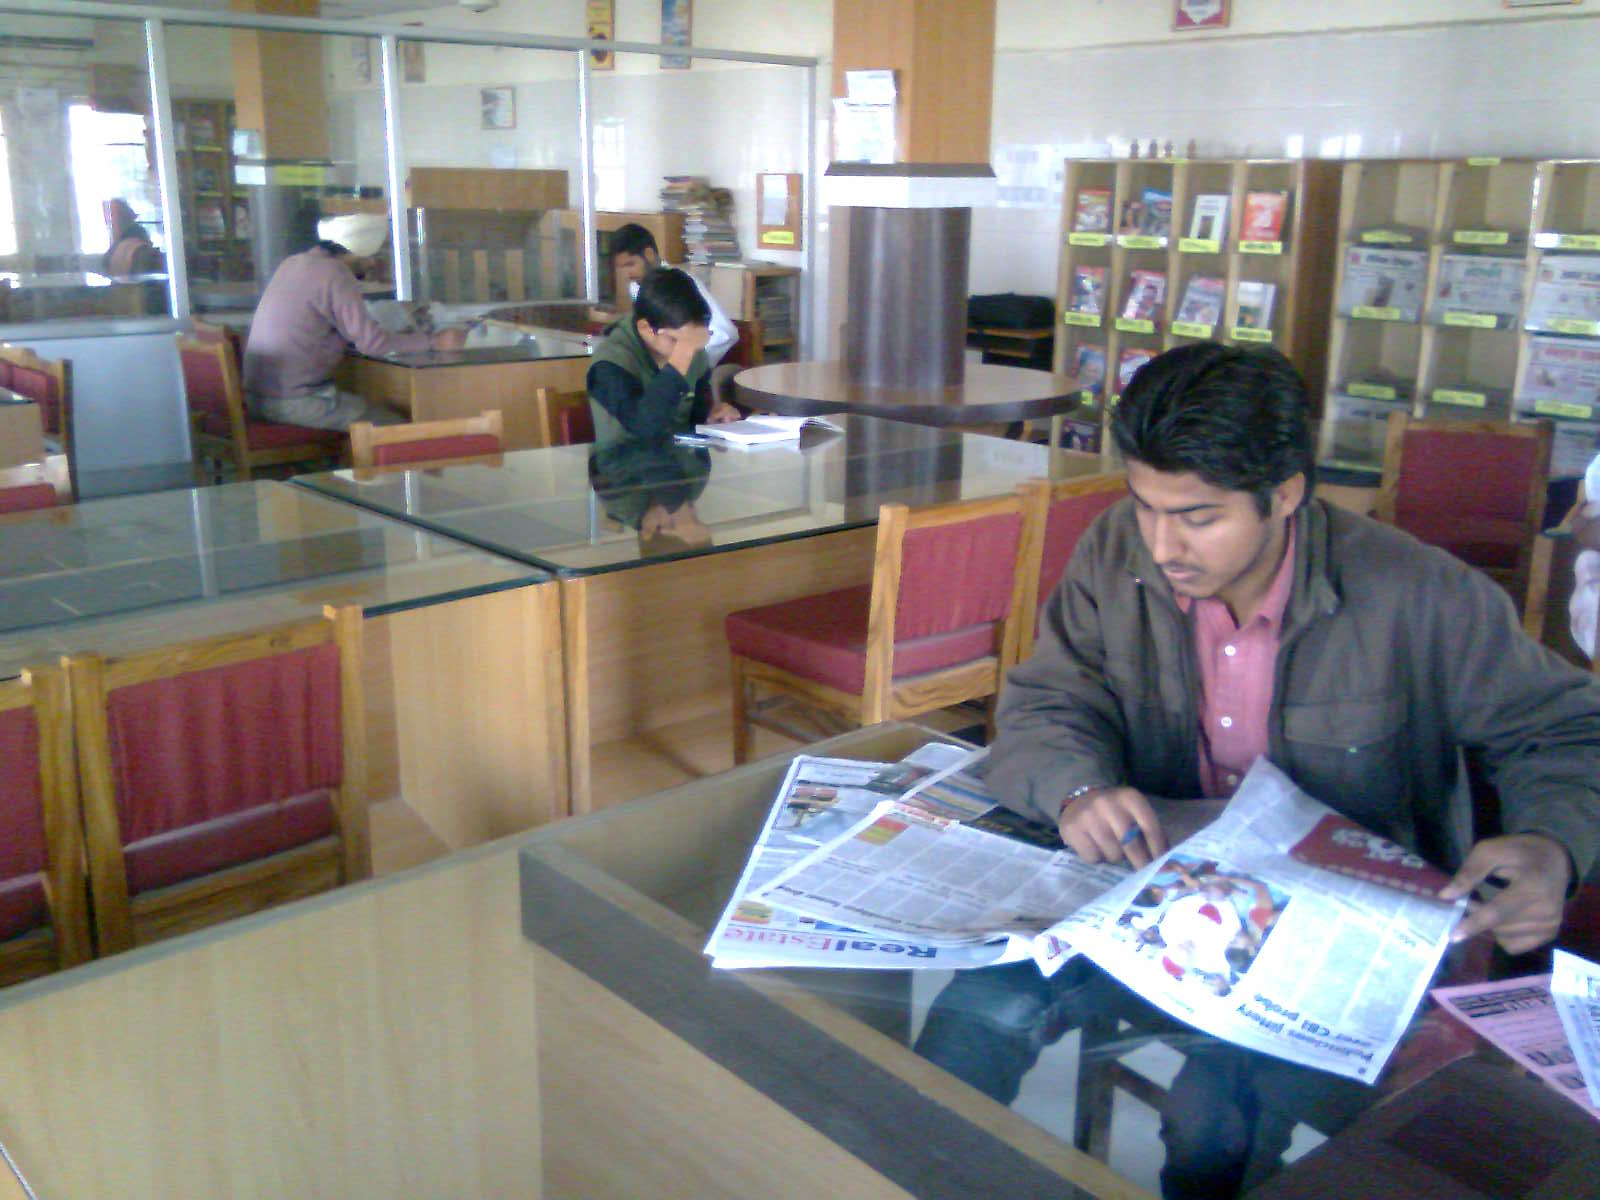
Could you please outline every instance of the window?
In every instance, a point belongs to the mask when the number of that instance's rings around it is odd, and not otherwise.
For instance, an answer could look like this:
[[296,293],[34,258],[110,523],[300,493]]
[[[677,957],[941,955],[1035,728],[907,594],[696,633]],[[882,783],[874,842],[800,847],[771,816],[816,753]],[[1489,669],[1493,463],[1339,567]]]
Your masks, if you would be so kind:
[[17,254],[18,247],[10,180],[10,163],[2,118],[0,118],[0,258]]
[[78,225],[79,250],[84,255],[100,255],[109,249],[110,239],[103,204],[118,197],[129,204],[139,221],[150,231],[152,242],[161,247],[159,200],[148,156],[145,118],[139,114],[98,111],[83,103],[70,105],[68,114],[71,167]]

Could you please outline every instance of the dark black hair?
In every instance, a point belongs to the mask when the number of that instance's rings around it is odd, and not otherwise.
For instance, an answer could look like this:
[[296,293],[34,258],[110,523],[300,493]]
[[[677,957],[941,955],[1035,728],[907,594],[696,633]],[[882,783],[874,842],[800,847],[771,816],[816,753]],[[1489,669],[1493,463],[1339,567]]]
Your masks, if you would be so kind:
[[300,253],[320,245],[329,248],[333,243],[325,243],[318,234],[318,225],[321,218],[320,206],[313,202],[308,202],[297,209],[289,219],[286,234],[286,245],[289,253]]
[[626,254],[643,257],[645,250],[655,251],[659,257],[659,249],[655,239],[648,229],[636,223],[629,223],[618,228],[610,235],[609,247],[611,254]]
[[1270,512],[1272,491],[1297,473],[1304,474],[1308,495],[1314,483],[1315,465],[1308,396],[1300,373],[1284,355],[1269,347],[1232,347],[1211,341],[1178,347],[1149,361],[1133,375],[1112,415],[1111,430],[1122,456],[1167,474],[1193,473],[1217,488],[1251,493],[1262,516]]
[[644,320],[652,330],[674,329],[693,324],[709,324],[711,317],[710,309],[694,280],[684,271],[674,268],[658,268],[649,272],[641,283],[633,307],[633,318]]

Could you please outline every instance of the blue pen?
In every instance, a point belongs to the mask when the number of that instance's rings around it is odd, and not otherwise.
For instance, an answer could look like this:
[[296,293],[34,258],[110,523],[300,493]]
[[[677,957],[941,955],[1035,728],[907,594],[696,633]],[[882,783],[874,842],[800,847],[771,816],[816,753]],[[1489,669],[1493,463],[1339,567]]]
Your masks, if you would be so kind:
[[1120,845],[1127,846],[1142,837],[1142,831],[1139,826],[1134,825],[1121,836]]

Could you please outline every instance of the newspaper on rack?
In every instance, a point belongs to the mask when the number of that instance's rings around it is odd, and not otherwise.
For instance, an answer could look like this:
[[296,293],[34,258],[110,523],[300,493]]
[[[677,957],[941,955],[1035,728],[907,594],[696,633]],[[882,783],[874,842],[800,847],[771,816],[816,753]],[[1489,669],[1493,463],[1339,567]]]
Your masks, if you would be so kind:
[[[1171,828],[1177,815],[1204,810],[1200,802],[1165,803],[1160,810],[1177,846],[1142,870],[1084,863],[1070,852],[1001,838],[908,801],[886,801],[844,834],[752,890],[756,898],[791,912],[938,946],[969,947],[1003,937],[1008,960],[1025,945],[1046,975],[1080,952],[1169,1014],[1226,1041],[1368,1082],[1378,1075],[1425,992],[1465,902],[1445,903],[1414,887],[1412,877],[1445,879],[1301,792],[1271,764],[1260,759],[1217,819],[1193,832]],[[1050,914],[1072,914],[1050,925]]]
[[856,824],[884,800],[933,781],[943,781],[974,756],[963,747],[932,743],[897,764],[800,756],[793,760],[744,871],[705,948],[717,968],[787,967],[920,968],[946,969],[987,965],[1004,960],[1005,945],[935,946],[880,931],[865,932],[845,924],[797,914],[752,897],[753,891]]

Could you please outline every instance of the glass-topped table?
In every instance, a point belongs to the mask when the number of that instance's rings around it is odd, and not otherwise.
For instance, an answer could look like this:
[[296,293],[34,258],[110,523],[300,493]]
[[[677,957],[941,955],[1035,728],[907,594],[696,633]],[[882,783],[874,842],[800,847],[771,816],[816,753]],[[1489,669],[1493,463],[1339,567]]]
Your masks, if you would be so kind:
[[[370,773],[376,798],[403,791],[407,802],[447,844],[461,845],[565,815],[567,811],[561,679],[546,663],[560,648],[558,600],[548,572],[283,483],[260,481],[114,498],[0,517],[0,678],[68,654],[111,656],[314,618],[330,605],[359,605],[364,612]],[[474,781],[472,812],[445,801],[463,774]],[[503,714],[508,693],[525,708],[514,717]]]
[[[329,473],[297,477],[296,484],[553,572],[561,577],[572,805],[575,813],[628,796],[590,797],[591,746],[640,736],[661,725],[726,710],[729,682],[723,620],[730,611],[870,581],[877,511],[885,503],[928,504],[1001,495],[1050,470],[1050,452],[1041,446],[866,417],[839,417],[842,434],[810,430],[800,442],[743,451],[664,445],[599,450],[589,445],[507,453],[500,461],[415,470]],[[1102,470],[1098,457],[1057,455],[1072,473],[1092,474]]]

